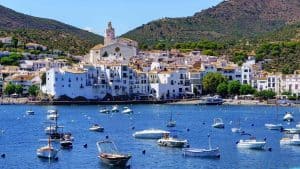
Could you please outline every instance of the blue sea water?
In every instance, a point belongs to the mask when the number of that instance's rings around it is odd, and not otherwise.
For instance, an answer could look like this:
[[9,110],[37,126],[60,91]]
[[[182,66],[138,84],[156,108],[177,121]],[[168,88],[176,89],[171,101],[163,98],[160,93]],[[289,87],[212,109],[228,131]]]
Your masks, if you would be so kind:
[[[285,126],[294,127],[297,121],[300,121],[300,115],[299,108],[295,107],[279,107],[279,119],[276,118],[276,108],[271,106],[207,106],[185,105],[126,105],[134,110],[134,115],[126,115],[118,113],[108,115],[98,113],[102,106],[41,106],[19,105],[0,105],[0,129],[5,131],[0,134],[0,154],[6,153],[6,158],[0,158],[0,168],[11,169],[105,169],[110,168],[101,163],[97,156],[96,141],[101,140],[108,136],[115,142],[121,152],[127,152],[133,155],[129,163],[133,169],[155,169],[159,168],[166,169],[233,169],[237,168],[242,169],[277,169],[296,168],[300,166],[300,147],[287,146],[283,147],[279,146],[279,141],[283,134],[277,131],[270,131],[265,128],[264,124],[270,122],[276,122],[282,119],[284,112],[289,111],[294,112],[295,122],[289,124],[282,122]],[[191,147],[206,148],[208,145],[207,135],[210,133],[212,140],[212,146],[221,148],[221,159],[208,159],[183,157],[180,149],[173,148],[159,147],[154,140],[141,140],[131,137],[134,131],[153,128],[166,129],[166,123],[170,116],[170,112],[173,112],[173,116],[177,123],[176,127],[172,129],[172,133],[176,135],[180,138],[188,139]],[[46,112],[50,109],[57,109],[60,115],[59,124],[65,126],[64,131],[70,131],[75,138],[73,150],[61,150],[58,155],[59,160],[50,162],[46,160],[41,160],[36,157],[36,149],[47,144],[38,140],[47,138],[43,130],[47,125]],[[240,119],[243,130],[254,135],[258,138],[267,138],[267,147],[273,149],[270,151],[241,150],[236,148],[236,141],[242,138],[248,138],[231,132],[231,128],[236,126],[236,122]],[[104,133],[95,133],[87,130],[93,123],[99,123],[105,127]],[[225,124],[225,129],[215,129],[210,126],[216,117],[222,118]],[[26,115],[25,111],[30,109],[34,110],[36,114],[31,116]],[[86,148],[82,147],[85,143],[89,146]],[[146,150],[146,154],[142,154],[142,150]],[[60,146],[54,144],[57,148]]]

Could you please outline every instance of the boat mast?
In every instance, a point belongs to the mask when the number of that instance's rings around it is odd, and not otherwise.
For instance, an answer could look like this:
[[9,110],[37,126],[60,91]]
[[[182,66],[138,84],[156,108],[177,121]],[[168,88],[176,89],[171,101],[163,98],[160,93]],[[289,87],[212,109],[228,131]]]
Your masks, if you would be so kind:
[[209,149],[211,150],[212,149],[211,146],[211,141],[210,134],[208,134]]

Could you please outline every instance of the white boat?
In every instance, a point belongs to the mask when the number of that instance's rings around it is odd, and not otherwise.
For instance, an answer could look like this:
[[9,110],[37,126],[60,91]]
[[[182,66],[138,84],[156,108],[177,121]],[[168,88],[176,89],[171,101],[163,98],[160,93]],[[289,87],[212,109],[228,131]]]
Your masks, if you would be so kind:
[[212,127],[217,128],[224,128],[225,126],[221,118],[215,118],[214,121],[214,125],[213,123]]
[[183,155],[186,156],[198,157],[213,158],[219,158],[220,156],[220,152],[219,148],[212,148],[211,145],[210,136],[208,136],[209,138],[209,148],[207,149],[191,148],[185,148],[181,151],[183,151]]
[[103,140],[105,141],[99,141],[96,143],[98,150],[99,154],[98,157],[103,163],[108,165],[111,166],[123,168],[126,167],[128,161],[131,157],[131,155],[122,153],[120,153],[117,149],[115,145],[112,141],[108,140]]
[[123,111],[121,112],[124,114],[129,114],[133,113],[133,110],[127,107],[124,107]]
[[48,120],[54,120],[58,118],[60,116],[57,114],[48,114],[47,117]]
[[283,125],[281,124],[271,124],[267,123],[266,125],[265,123],[265,127],[270,130],[282,130],[283,129]]
[[133,137],[141,139],[159,139],[163,137],[165,133],[166,134],[170,134],[170,132],[168,131],[156,129],[151,129],[147,130],[144,130],[135,132],[133,135]]
[[299,122],[296,126],[296,128],[300,128],[300,124]]
[[289,121],[287,122],[293,121],[293,116],[291,112],[286,112],[285,116],[283,118],[284,121]]
[[281,145],[295,145],[300,146],[300,139],[299,134],[294,134],[292,135],[286,136],[281,139],[280,142]]
[[243,132],[241,128],[231,128],[232,133],[242,133]]
[[101,126],[97,124],[94,124],[93,126],[89,128],[90,131],[103,132],[104,130],[105,129]]
[[26,111],[26,114],[29,115],[34,115],[36,113],[34,112],[35,111],[30,110]]
[[44,131],[45,131],[46,134],[49,134],[57,132],[58,128],[63,128],[63,126],[54,126],[56,125],[52,126],[51,125],[47,127],[46,127]]
[[104,108],[99,111],[100,113],[109,114],[110,112],[110,110],[106,108]]
[[239,148],[254,149],[263,149],[266,144],[266,141],[258,141],[254,138],[250,138],[252,139],[245,140],[241,140],[237,143],[237,147]]
[[[266,123],[265,126],[267,129],[272,130],[282,130],[283,129],[283,125],[279,123],[275,124],[271,123]],[[276,99],[276,118],[278,122],[278,102]]]
[[284,129],[284,132],[288,134],[300,134],[300,128],[288,128]]
[[48,110],[48,112],[46,113],[51,114],[57,114],[57,110]]
[[162,146],[171,147],[176,147],[181,148],[187,145],[188,141],[187,143],[187,140],[182,140],[174,138],[169,136],[169,134],[165,134],[163,138],[162,138],[157,141],[158,145]]
[[119,110],[118,106],[113,106],[111,112],[119,112]]
[[38,157],[40,158],[55,159],[57,158],[58,149],[57,151],[56,149],[52,147],[50,140],[50,139],[49,137],[48,144],[49,145],[39,148],[39,150],[38,148],[36,152]]
[[173,119],[172,111],[171,113],[170,120],[168,121],[167,126],[168,127],[175,127],[176,125],[176,121],[174,120]]

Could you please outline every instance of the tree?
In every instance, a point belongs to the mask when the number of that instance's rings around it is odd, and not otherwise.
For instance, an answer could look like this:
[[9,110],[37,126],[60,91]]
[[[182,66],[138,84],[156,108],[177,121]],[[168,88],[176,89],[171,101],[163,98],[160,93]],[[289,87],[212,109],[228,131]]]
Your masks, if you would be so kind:
[[14,93],[15,93],[16,89],[16,86],[14,84],[8,83],[10,84],[7,84],[4,90],[4,92],[6,95],[10,95]]
[[14,48],[17,48],[18,46],[18,39],[14,37],[12,39],[12,44]]
[[243,84],[243,86],[242,84],[239,91],[241,95],[255,94],[253,93],[255,93],[255,89],[251,86],[247,84]]
[[23,92],[23,88],[22,85],[16,85],[15,88],[15,93],[19,94],[20,96]]
[[167,45],[164,43],[159,42],[159,43],[155,45],[155,49],[162,50],[166,50]]
[[37,96],[39,91],[39,87],[35,85],[33,85],[29,87],[28,91],[29,95],[33,96]]
[[214,94],[218,91],[217,90],[218,85],[224,82],[227,82],[227,80],[222,74],[218,73],[215,73],[211,72],[209,73],[204,77],[202,82],[204,91],[208,94]]
[[264,91],[259,91],[255,93],[255,96],[261,99],[265,100],[269,99],[273,99],[276,95],[276,93],[274,91],[270,90],[262,90]]
[[237,95],[241,92],[239,92],[241,85],[239,81],[235,80],[234,81],[230,81],[228,84],[228,93],[231,95]]
[[220,96],[225,97],[227,96],[228,92],[228,87],[227,83],[223,82],[224,83],[219,84],[217,88],[217,92]]

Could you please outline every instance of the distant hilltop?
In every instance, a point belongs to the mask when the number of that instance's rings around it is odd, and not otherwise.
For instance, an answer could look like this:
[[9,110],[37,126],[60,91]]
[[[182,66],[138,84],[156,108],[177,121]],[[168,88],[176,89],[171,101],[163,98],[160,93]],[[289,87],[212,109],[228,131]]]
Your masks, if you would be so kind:
[[87,31],[50,19],[40,18],[27,15],[20,13],[0,5],[0,37],[14,37],[25,43],[32,42],[44,45],[51,49],[53,48],[68,51],[73,54],[85,54],[93,45],[103,42],[103,37]]
[[174,18],[165,18],[147,23],[123,35],[123,36],[137,41],[141,44],[153,45],[158,42],[165,41],[169,43],[183,42],[204,40],[223,41],[239,40],[240,39],[256,37],[276,30],[288,25],[295,24],[300,22],[300,0],[228,0],[222,2],[216,6],[196,13],[192,16],[188,17]]

